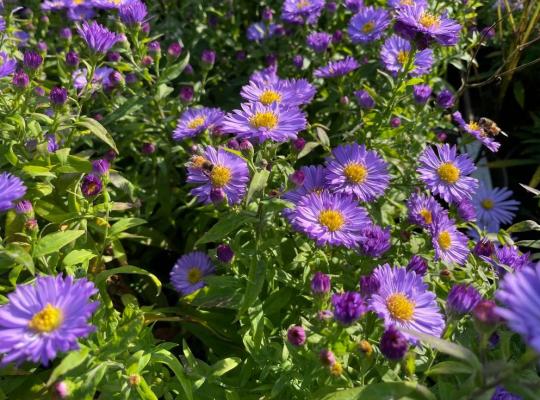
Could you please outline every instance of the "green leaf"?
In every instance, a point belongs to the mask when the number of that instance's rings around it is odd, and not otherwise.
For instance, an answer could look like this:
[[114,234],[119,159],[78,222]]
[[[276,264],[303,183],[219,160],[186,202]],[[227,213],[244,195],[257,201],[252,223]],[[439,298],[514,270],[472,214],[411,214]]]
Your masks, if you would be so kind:
[[325,147],[330,147],[330,140],[326,132],[323,128],[319,127],[316,128],[316,133],[319,140],[321,144]]
[[22,247],[13,243],[9,243],[2,251],[2,255],[6,256],[10,259],[16,264],[23,266],[25,268],[33,275],[35,274],[35,270],[34,263],[30,254]]
[[405,397],[409,399],[431,399],[436,400],[436,397],[425,387],[419,384],[412,382],[384,382],[340,391],[332,393],[320,398],[322,400],[394,400],[401,399]]
[[172,355],[169,351],[161,349],[159,351],[152,353],[152,360],[155,362],[164,364],[170,368],[174,373],[176,377],[181,385],[188,400],[193,400],[193,393],[192,384],[190,380],[185,376],[184,370],[177,358]]
[[116,222],[111,228],[109,232],[109,237],[113,237],[124,231],[136,226],[142,225],[147,223],[147,221],[143,219],[137,218],[125,218]]
[[95,399],[95,393],[99,384],[105,375],[110,364],[108,363],[100,363],[99,365],[91,370],[85,375],[80,388],[73,393],[73,398],[88,400]]
[[56,177],[56,175],[50,172],[49,168],[42,166],[31,165],[27,165],[22,168],[23,171],[32,177]]
[[254,194],[258,192],[263,191],[266,186],[270,173],[270,171],[264,169],[255,173],[251,181],[246,197],[246,204],[249,204]]
[[103,125],[107,126],[108,125],[127,116],[141,108],[146,100],[146,98],[142,97],[135,96],[124,102],[120,107],[115,110],[109,114],[101,121]]
[[109,277],[118,274],[130,274],[143,275],[149,277],[154,283],[157,289],[156,297],[161,291],[162,284],[159,279],[153,274],[144,269],[137,267],[128,265],[107,270],[101,272],[96,276],[95,281],[96,285],[99,286],[103,284]]
[[66,266],[70,266],[74,265],[81,264],[92,259],[96,257],[97,255],[90,251],[85,249],[76,249],[67,254],[63,259],[62,264]]
[[112,148],[116,153],[120,153],[119,152],[114,141],[112,137],[106,129],[97,121],[91,118],[82,116],[76,123],[77,126],[84,128],[88,130],[97,137]]
[[242,311],[244,311],[251,307],[259,295],[262,289],[265,280],[266,272],[266,267],[263,261],[257,257],[253,257],[250,267],[248,275],[248,280],[244,297],[242,307]]
[[66,231],[53,233],[41,238],[37,243],[34,248],[33,255],[35,258],[43,256],[49,254],[57,252],[63,247],[72,242],[84,234],[85,234],[85,230],[68,230]]
[[540,190],[538,190],[534,188],[524,184],[519,183],[521,184],[519,185],[523,187],[523,188],[531,193],[532,193],[536,196],[540,196]]
[[312,151],[317,147],[319,146],[319,143],[315,142],[307,142],[304,147],[299,153],[298,155],[298,159],[302,158],[308,154]]
[[220,360],[211,366],[212,371],[211,374],[212,377],[219,377],[223,375],[231,370],[235,368],[241,363],[241,359],[237,357],[231,357],[224,359]]
[[471,366],[457,361],[443,361],[431,367],[426,373],[428,375],[436,375],[447,374],[451,375],[456,374],[467,374],[469,375],[473,373]]
[[177,78],[184,70],[188,63],[190,58],[190,54],[188,52],[185,57],[178,63],[168,66],[162,73],[160,79],[161,83],[170,81]]
[[198,240],[195,244],[195,246],[212,242],[219,241],[226,237],[230,232],[238,230],[240,227],[249,222],[254,222],[257,220],[255,218],[249,215],[243,214],[238,214],[230,213],[223,217]]
[[49,378],[47,384],[48,386],[54,383],[57,379],[71,370],[74,369],[83,363],[87,358],[89,354],[89,350],[87,347],[83,347],[78,351],[74,351],[69,353],[53,371]]
[[540,224],[532,220],[527,220],[514,224],[505,230],[509,233],[521,232],[534,231],[540,231]]

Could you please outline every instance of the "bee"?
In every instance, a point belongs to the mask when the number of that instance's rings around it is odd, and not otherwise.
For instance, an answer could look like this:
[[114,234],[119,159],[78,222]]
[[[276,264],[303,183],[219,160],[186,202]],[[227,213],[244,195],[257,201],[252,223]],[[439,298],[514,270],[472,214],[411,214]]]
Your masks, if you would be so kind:
[[203,171],[208,172],[206,173],[211,173],[214,167],[214,165],[210,162],[206,160],[202,163],[201,169],[202,167]]
[[500,129],[496,123],[490,119],[483,117],[479,119],[478,123],[481,128],[486,135],[488,136],[495,137],[499,134],[503,134],[504,136],[508,137],[508,135]]

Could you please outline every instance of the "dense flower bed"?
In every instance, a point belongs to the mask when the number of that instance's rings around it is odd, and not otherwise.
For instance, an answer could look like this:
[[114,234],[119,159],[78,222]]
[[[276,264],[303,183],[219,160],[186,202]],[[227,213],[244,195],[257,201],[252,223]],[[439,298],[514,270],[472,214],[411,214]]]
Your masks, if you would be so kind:
[[[449,67],[464,73],[472,67],[475,50],[491,39],[497,17],[516,2],[397,0],[343,0],[227,1],[223,2],[114,0],[4,1],[0,18],[0,398],[139,399],[538,399],[540,380],[536,369],[540,344],[540,265],[524,246],[538,248],[534,241],[519,240],[519,233],[540,230],[536,221],[514,221],[520,204],[508,188],[491,186],[485,158],[513,141],[489,119],[461,115],[458,102],[467,85],[454,89],[446,80]],[[494,25],[475,27],[478,10]]]

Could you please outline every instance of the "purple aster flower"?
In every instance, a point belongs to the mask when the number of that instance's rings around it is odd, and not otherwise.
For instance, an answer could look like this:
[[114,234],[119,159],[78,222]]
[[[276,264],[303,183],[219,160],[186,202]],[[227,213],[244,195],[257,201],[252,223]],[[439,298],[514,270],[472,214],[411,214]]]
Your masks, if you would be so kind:
[[467,199],[460,201],[457,205],[457,211],[458,215],[462,220],[467,221],[467,222],[476,220],[476,212],[474,204],[468,199]]
[[348,32],[353,44],[368,43],[379,39],[390,24],[391,20],[388,11],[382,8],[376,8],[369,6],[360,8],[357,14],[352,17],[348,26]]
[[23,66],[29,70],[35,70],[39,68],[43,62],[43,58],[40,54],[36,52],[31,50],[28,50],[24,52],[23,59]]
[[424,75],[430,72],[433,62],[433,53],[431,49],[426,49],[419,51],[413,51],[410,42],[397,35],[391,35],[384,43],[380,52],[381,61],[385,68],[394,76],[403,71],[406,66],[409,65],[409,75],[414,76],[419,76]]
[[429,195],[413,193],[407,202],[408,214],[409,221],[424,228],[429,228],[431,225],[435,217],[440,214],[447,214],[447,212],[433,197]]
[[404,6],[419,5],[417,6],[427,7],[427,0],[388,0],[388,5],[393,8],[396,9]]
[[223,123],[223,132],[227,133],[236,134],[238,139],[245,138],[251,140],[257,140],[260,144],[267,140],[271,140],[277,142],[284,142],[292,139],[296,139],[298,133],[306,128],[307,122],[305,114],[296,107],[284,108],[275,103],[266,105],[259,103],[243,103],[240,109],[235,110],[226,116]]
[[302,23],[315,24],[318,20],[325,4],[325,0],[284,0],[282,8],[282,19],[286,22],[297,24],[304,24]]
[[326,32],[314,32],[309,34],[307,38],[307,44],[311,49],[317,53],[321,53],[327,50],[328,46],[329,46],[333,36]]
[[172,135],[173,139],[177,141],[184,140],[188,138],[196,136],[208,129],[212,131],[215,130],[220,130],[224,118],[224,114],[219,108],[208,108],[204,107],[202,108],[189,108],[181,115],[177,123],[177,125]]
[[99,159],[92,161],[92,167],[93,173],[99,176],[100,176],[104,175],[108,173],[110,168],[110,164],[108,160],[104,159]]
[[266,21],[271,21],[273,18],[274,11],[270,8],[269,7],[265,7],[262,12],[261,15],[262,19]]
[[194,92],[193,87],[189,86],[184,86],[180,88],[179,94],[180,100],[184,103],[188,103],[192,101],[194,96]]
[[[399,328],[405,328],[422,333],[440,337],[444,329],[445,323],[437,304],[435,294],[427,290],[427,285],[423,282],[422,277],[401,267],[391,267],[387,263],[375,269],[373,273],[381,284],[379,291],[370,298],[370,309],[377,313],[379,317],[384,319],[385,327],[395,326]],[[415,338],[403,333],[411,342],[416,342]]]
[[510,392],[509,392],[501,386],[497,386],[495,392],[491,398],[491,400],[523,400],[523,398]]
[[507,245],[496,248],[492,258],[482,257],[482,258],[494,266],[499,274],[503,275],[507,270],[518,271],[531,266],[530,253],[521,253],[518,247],[513,245]]
[[361,238],[359,243],[359,247],[362,253],[367,256],[377,258],[381,256],[389,250],[391,246],[391,236],[389,227],[385,229],[373,224],[366,227],[361,230],[360,233]]
[[108,30],[107,28],[95,21],[89,23],[85,21],[77,28],[79,34],[87,44],[91,51],[97,53],[104,54],[112,48],[121,38],[121,36]]
[[348,56],[343,59],[335,61],[330,61],[326,66],[319,68],[314,71],[314,76],[318,78],[329,78],[340,77],[345,75],[357,69],[359,66],[358,62],[353,58]]
[[276,83],[280,80],[277,74],[277,69],[274,65],[260,70],[256,71],[251,75],[249,79],[250,81],[259,82],[265,85]]
[[50,90],[49,98],[51,102],[54,106],[60,106],[64,104],[67,100],[68,94],[66,89],[61,87],[55,87]]
[[134,0],[92,0],[93,6],[103,9],[118,9],[122,6],[128,4]]
[[447,89],[443,89],[437,96],[436,101],[439,106],[440,107],[444,109],[448,109],[453,107],[455,103],[455,98],[451,91]]
[[330,291],[331,287],[331,280],[329,276],[319,271],[317,271],[314,275],[311,281],[311,290],[314,295],[322,295],[326,294]]
[[32,203],[28,200],[20,200],[14,207],[14,211],[18,214],[28,214],[32,212],[33,208]]
[[303,166],[299,171],[303,173],[304,177],[302,184],[298,185],[295,189],[286,192],[282,197],[284,199],[296,204],[305,196],[311,193],[319,193],[323,191],[325,187],[324,177],[325,173],[324,167],[320,166]]
[[0,78],[2,78],[11,75],[16,69],[17,63],[15,59],[12,59],[8,57],[7,53],[3,52],[0,52]]
[[364,90],[359,90],[354,92],[354,94],[359,105],[363,108],[367,109],[371,109],[375,107],[375,101],[368,91]]
[[344,4],[347,9],[353,13],[357,13],[363,6],[363,0],[344,0]]
[[216,57],[216,52],[212,50],[208,49],[204,50],[203,50],[201,57],[201,60],[204,66],[210,66],[214,65]]
[[343,38],[343,31],[339,30],[336,30],[332,35],[332,42],[333,44],[337,44],[341,42]]
[[478,256],[491,257],[495,252],[495,248],[494,244],[490,240],[486,238],[479,239],[473,250],[473,253]]
[[79,65],[80,59],[76,51],[70,51],[66,54],[65,59],[65,61],[67,65],[72,67],[76,67]]
[[90,297],[97,293],[95,285],[84,278],[75,280],[70,276],[64,278],[59,276],[38,276],[34,284],[18,285],[13,293],[8,295],[9,302],[0,308],[0,353],[4,354],[0,364],[4,366],[13,362],[17,364],[27,361],[48,365],[59,353],[79,349],[77,339],[88,335],[96,329],[88,321],[98,306],[99,302],[90,302]]
[[225,263],[229,263],[233,260],[234,256],[234,253],[232,249],[229,245],[225,244],[219,244],[216,250],[217,257],[221,262]]
[[511,199],[513,192],[505,188],[495,188],[491,189],[482,183],[474,195],[472,200],[476,208],[479,224],[482,228],[492,223],[499,224],[510,224],[514,217],[520,203],[521,202]]
[[23,197],[26,193],[27,188],[26,187],[21,179],[7,172],[2,172],[4,173],[0,173],[0,212],[7,211],[15,206],[15,202]]
[[167,53],[171,58],[176,59],[180,56],[183,50],[183,49],[182,45],[178,42],[173,42],[168,46]]
[[267,27],[265,23],[263,22],[259,22],[249,25],[246,31],[246,36],[249,41],[251,41],[258,42],[264,40],[267,35]]
[[399,7],[396,11],[396,19],[395,28],[396,32],[408,39],[416,41],[421,49],[429,46],[434,41],[444,46],[452,46],[458,43],[461,26],[455,21],[448,18],[444,15],[438,15],[430,13],[423,5],[415,4]]
[[439,214],[433,221],[430,229],[432,237],[432,243],[435,250],[435,260],[441,259],[444,263],[452,263],[454,262],[463,265],[467,258],[469,253],[467,237],[457,229],[454,221],[444,214]]
[[68,8],[67,13],[68,19],[72,21],[85,21],[95,17],[96,14],[93,8],[84,6],[75,6],[77,7],[72,7]]
[[385,331],[381,337],[379,345],[382,354],[387,358],[394,361],[401,360],[405,355],[408,349],[408,341],[406,336],[395,328],[392,324]]
[[28,75],[22,70],[19,70],[14,73],[12,80],[12,84],[16,87],[20,89],[23,89],[27,87],[30,83],[30,79]]
[[266,83],[259,81],[250,81],[247,85],[243,86],[240,93],[241,97],[251,102],[258,102],[266,106],[276,103],[286,106],[297,105],[302,104],[297,100],[295,91],[290,89],[286,81],[278,80],[278,81]]
[[452,287],[448,294],[447,301],[447,309],[450,314],[461,315],[468,313],[482,300],[482,297],[478,291],[472,286],[464,284],[457,284]]
[[332,304],[334,308],[334,318],[343,325],[349,325],[358,320],[361,316],[367,312],[367,307],[361,295],[356,292],[346,292],[342,293],[339,293],[332,295]]
[[174,287],[182,296],[186,296],[206,286],[205,277],[214,273],[215,268],[207,254],[199,251],[195,251],[184,255],[178,259],[170,273],[171,282]]
[[285,85],[294,95],[286,101],[285,105],[299,105],[297,106],[308,104],[311,102],[316,93],[315,87],[305,79],[288,79],[284,81]]
[[0,33],[5,31],[6,27],[6,23],[4,18],[1,15],[0,18]]
[[422,180],[431,191],[431,192],[440,196],[448,203],[459,202],[465,199],[470,199],[478,187],[478,180],[469,176],[476,168],[468,155],[466,154],[457,155],[457,147],[446,144],[436,146],[437,155],[431,146],[426,148],[419,159],[420,165],[417,170]]
[[327,244],[333,246],[344,246],[348,248],[356,247],[361,238],[360,233],[361,228],[370,223],[369,217],[365,209],[358,206],[355,200],[351,196],[340,194],[331,194],[327,192],[320,193],[312,193],[305,196],[300,200],[290,218],[292,226],[297,230],[306,234],[307,236],[316,241],[317,245],[322,246]]
[[352,195],[362,201],[370,202],[382,195],[387,188],[390,178],[385,161],[375,151],[367,150],[365,146],[354,143],[352,144],[337,146],[332,152],[332,156],[326,160],[326,182],[329,188],[339,193],[344,193]]
[[428,264],[427,260],[426,260],[420,256],[417,255],[413,255],[410,260],[407,266],[406,267],[407,271],[415,272],[416,274],[420,276],[424,276],[427,272],[428,268]]
[[495,314],[504,319],[511,330],[521,335],[525,342],[537,352],[540,352],[540,315],[538,312],[540,301],[540,262],[535,267],[527,268],[510,274],[506,274],[500,285],[495,295],[496,299],[501,303],[501,306],[495,308]]
[[287,338],[289,342],[290,343],[294,346],[302,346],[306,341],[306,334],[304,328],[301,326],[294,326],[290,328],[289,328],[287,332]]
[[368,299],[375,293],[377,293],[380,287],[380,283],[378,279],[375,275],[371,274],[369,275],[364,275],[360,277],[359,284],[361,294],[364,298]]
[[423,84],[419,84],[421,85],[414,85],[413,88],[413,96],[415,101],[419,104],[425,104],[428,100],[431,95],[432,91],[431,87],[429,85]]
[[496,142],[493,137],[489,136],[479,123],[472,121],[470,123],[466,123],[459,111],[455,111],[452,115],[453,120],[459,125],[460,130],[472,136],[478,140],[492,152],[497,152],[500,146],[500,143]]
[[148,13],[146,5],[142,1],[138,0],[133,0],[121,5],[119,8],[119,16],[122,22],[127,25],[135,25],[143,23]]
[[199,185],[191,190],[190,194],[196,196],[199,202],[207,203],[211,203],[211,193],[213,189],[220,189],[227,197],[228,204],[237,204],[242,200],[246,192],[249,179],[249,171],[246,162],[240,157],[222,148],[218,148],[207,146],[203,156],[196,156],[188,167],[188,173],[187,182]]
[[97,176],[93,174],[85,175],[81,184],[81,190],[82,194],[86,197],[92,197],[97,195],[101,192],[102,188],[102,183],[101,179]]

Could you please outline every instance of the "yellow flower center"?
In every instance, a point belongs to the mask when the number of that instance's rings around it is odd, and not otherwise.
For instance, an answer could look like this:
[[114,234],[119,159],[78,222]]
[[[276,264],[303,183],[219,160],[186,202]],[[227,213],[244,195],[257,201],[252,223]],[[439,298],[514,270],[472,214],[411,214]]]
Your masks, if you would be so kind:
[[481,204],[484,209],[489,210],[493,208],[494,207],[494,203],[493,200],[489,199],[486,199],[482,201]]
[[215,166],[212,170],[210,175],[210,179],[214,187],[222,188],[230,181],[231,177],[231,170],[224,166]]
[[439,235],[437,240],[439,245],[443,250],[447,250],[451,247],[452,243],[451,234],[447,231],[442,231]]
[[342,374],[343,370],[341,363],[336,361],[332,366],[331,365],[330,371],[333,376],[339,376]]
[[467,126],[469,129],[474,130],[481,130],[481,129],[480,125],[476,122],[475,121],[471,121]]
[[202,273],[201,270],[197,267],[193,267],[191,268],[190,268],[187,274],[187,278],[190,283],[193,284],[199,283],[202,277]]
[[424,208],[419,211],[420,216],[424,219],[425,224],[431,224],[432,222],[432,213],[428,210],[425,208]]
[[344,173],[348,180],[357,184],[363,183],[366,179],[368,174],[367,168],[364,165],[356,163],[352,163],[347,165],[344,169]]
[[271,90],[266,90],[260,95],[259,100],[262,104],[267,105],[271,104],[275,102],[280,102],[282,98],[280,94],[275,91]]
[[411,54],[407,51],[402,51],[404,50],[400,51],[399,50],[397,57],[398,62],[402,65],[406,65],[408,62],[410,55]]
[[375,27],[375,25],[374,21],[368,21],[367,24],[366,22],[362,28],[362,31],[365,33],[369,33],[373,31]]
[[427,28],[436,27],[440,26],[440,19],[439,17],[429,13],[425,13],[420,17],[419,22],[420,24]]
[[338,211],[334,210],[325,210],[320,213],[319,218],[319,223],[326,227],[332,232],[334,232],[338,230],[344,225],[345,221],[342,213]]
[[188,123],[187,127],[190,129],[195,129],[201,127],[205,122],[205,118],[201,116],[200,116],[193,119]]
[[301,0],[296,4],[297,9],[302,9],[310,6],[310,1],[308,0]]
[[263,128],[272,129],[276,127],[278,122],[278,118],[274,113],[270,112],[257,112],[251,117],[250,122],[251,125],[256,128]]
[[388,310],[393,318],[403,321],[410,321],[413,316],[415,307],[415,303],[410,300],[402,293],[396,293],[388,296],[386,303]]
[[28,325],[29,328],[39,333],[50,332],[56,330],[61,324],[63,320],[63,316],[62,312],[59,308],[55,307],[48,303],[44,308],[33,316]]
[[450,184],[456,183],[460,177],[460,171],[455,165],[450,162],[446,162],[441,164],[438,169],[437,172],[440,178],[444,181]]

